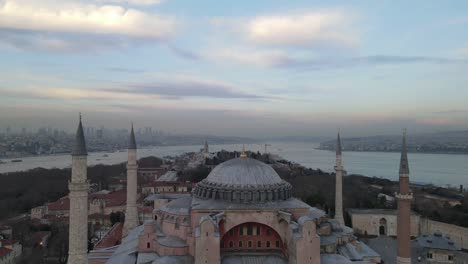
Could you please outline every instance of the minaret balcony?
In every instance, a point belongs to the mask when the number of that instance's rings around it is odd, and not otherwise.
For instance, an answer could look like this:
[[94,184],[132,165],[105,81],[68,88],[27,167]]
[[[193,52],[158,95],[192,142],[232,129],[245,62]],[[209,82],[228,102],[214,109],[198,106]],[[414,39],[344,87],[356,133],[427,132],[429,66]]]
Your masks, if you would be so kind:
[[88,192],[89,188],[89,183],[87,182],[81,183],[77,183],[71,182],[69,181],[68,187],[70,192],[75,192],[83,191]]
[[400,193],[395,193],[395,197],[400,200],[412,200],[413,198],[413,193],[402,194]]

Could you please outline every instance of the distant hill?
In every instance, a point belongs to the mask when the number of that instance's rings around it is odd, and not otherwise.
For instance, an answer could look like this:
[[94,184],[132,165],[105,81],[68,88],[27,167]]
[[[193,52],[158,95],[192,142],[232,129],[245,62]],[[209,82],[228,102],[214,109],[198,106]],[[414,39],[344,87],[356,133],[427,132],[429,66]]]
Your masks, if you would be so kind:
[[[462,154],[468,154],[468,131],[448,131],[444,132],[429,133],[413,134],[409,134],[407,138],[408,152],[424,153],[439,153]],[[380,136],[357,137],[349,138],[342,138],[342,142],[343,150],[348,151],[365,151],[388,152],[399,152],[401,149],[401,135],[384,135]],[[335,150],[336,146],[336,140],[330,140],[321,143],[319,148],[327,150]]]

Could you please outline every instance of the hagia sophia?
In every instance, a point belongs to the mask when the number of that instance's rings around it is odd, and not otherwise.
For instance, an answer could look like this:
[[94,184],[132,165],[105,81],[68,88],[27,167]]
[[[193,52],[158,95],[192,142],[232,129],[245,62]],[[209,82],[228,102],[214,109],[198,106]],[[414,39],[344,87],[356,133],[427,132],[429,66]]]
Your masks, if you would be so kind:
[[[257,160],[249,158],[244,151],[239,157],[227,161],[216,166],[205,179],[196,184],[190,194],[168,197],[160,201],[158,194],[145,198],[155,204],[151,220],[140,223],[137,213],[137,147],[132,125],[128,149],[126,214],[121,244],[88,251],[87,225],[88,207],[87,153],[81,118],[80,120],[72,153],[72,176],[69,185],[70,211],[68,264],[98,263],[117,264],[180,264],[189,263],[200,264],[269,263],[276,264],[381,263],[381,256],[369,246],[356,238],[352,228],[344,225],[342,199],[342,178],[346,172],[342,166],[340,137],[338,133],[336,156],[336,182],[335,217],[331,218],[322,210],[315,208],[292,196],[292,186],[281,178],[271,166]],[[402,264],[411,263],[410,238],[410,207],[412,196],[409,187],[409,173],[405,137],[404,135],[400,164],[400,191],[396,195],[398,202],[397,228],[398,238],[398,250],[394,253],[396,262]]]

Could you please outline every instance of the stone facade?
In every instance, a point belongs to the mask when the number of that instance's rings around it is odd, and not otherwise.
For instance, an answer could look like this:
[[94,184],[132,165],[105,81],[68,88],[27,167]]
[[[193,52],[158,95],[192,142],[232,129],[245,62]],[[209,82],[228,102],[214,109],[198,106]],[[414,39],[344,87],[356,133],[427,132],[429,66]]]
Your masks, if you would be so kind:
[[[392,236],[397,237],[397,211],[392,209],[348,209],[348,213],[350,214],[353,229],[356,234],[365,235],[377,236],[382,235]],[[410,223],[411,236],[416,237],[421,234],[419,228],[421,219],[419,215],[412,213]]]
[[[172,260],[176,263],[209,264],[237,262],[245,258],[261,264],[266,259],[275,263],[290,264],[320,264],[322,254],[329,254],[347,259],[370,261],[374,263],[380,262],[380,256],[355,238],[351,228],[342,225],[335,220],[329,220],[324,211],[312,207],[297,199],[293,198],[291,185],[283,181],[271,167],[258,161],[243,157],[231,160],[219,165],[209,174],[207,178],[196,186],[192,195],[184,195],[180,193],[162,194],[153,194],[151,200],[155,200],[152,220],[132,230],[119,247],[106,263],[157,263]],[[348,252],[353,252],[351,257]]]

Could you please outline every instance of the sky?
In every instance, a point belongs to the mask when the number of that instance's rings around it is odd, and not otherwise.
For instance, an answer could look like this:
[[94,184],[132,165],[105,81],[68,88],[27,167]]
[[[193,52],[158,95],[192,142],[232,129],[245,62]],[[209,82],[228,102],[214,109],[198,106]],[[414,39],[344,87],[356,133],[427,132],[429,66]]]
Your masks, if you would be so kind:
[[45,125],[73,131],[81,111],[85,126],[128,127],[132,120],[137,128],[149,126],[171,132],[254,137],[271,136],[321,136],[333,134],[340,128],[343,134],[351,136],[400,133],[403,126],[413,133],[468,129],[468,1],[311,1],[262,0],[254,1],[108,0],[0,0],[0,129],[7,126],[33,128]]

